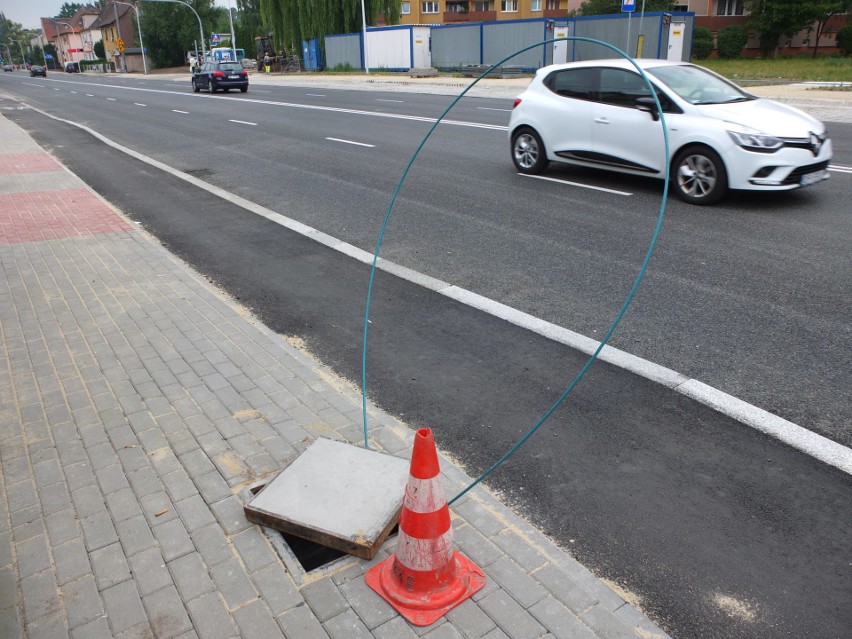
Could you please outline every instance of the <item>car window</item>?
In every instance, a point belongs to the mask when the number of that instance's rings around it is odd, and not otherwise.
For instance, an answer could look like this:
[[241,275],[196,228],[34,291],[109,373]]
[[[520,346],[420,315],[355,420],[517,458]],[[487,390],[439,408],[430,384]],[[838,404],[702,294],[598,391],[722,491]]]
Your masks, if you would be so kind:
[[692,65],[673,65],[650,69],[649,73],[657,77],[679,96],[693,105],[737,102],[756,99],[754,97],[728,81],[702,68]]
[[596,96],[598,70],[594,68],[580,68],[556,71],[552,73],[545,79],[544,84],[552,91],[560,96],[585,100],[594,100]]
[[242,69],[241,65],[237,63],[228,63],[224,64],[220,64],[219,68],[223,71],[233,72],[234,71],[240,72]]
[[623,69],[603,68],[600,71],[600,85],[598,98],[600,102],[618,106],[633,107],[638,97],[650,97],[651,93],[642,77],[635,73]]
[[[636,100],[643,97],[652,97],[645,79],[637,73],[629,70],[608,68],[601,68],[598,101],[607,104],[632,108],[637,107]],[[655,87],[658,98],[664,112],[681,112],[659,87]]]

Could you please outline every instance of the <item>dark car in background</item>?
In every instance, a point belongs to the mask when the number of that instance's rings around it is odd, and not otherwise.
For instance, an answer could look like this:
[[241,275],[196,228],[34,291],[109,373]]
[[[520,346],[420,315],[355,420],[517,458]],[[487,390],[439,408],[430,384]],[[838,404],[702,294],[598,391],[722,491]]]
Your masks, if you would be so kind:
[[238,89],[243,93],[247,92],[249,82],[248,73],[239,62],[229,61],[211,61],[204,64],[192,75],[192,85],[195,92],[205,89],[213,93],[219,90],[227,91],[231,89]]
[[39,75],[46,78],[46,68],[40,65],[34,65],[30,67],[30,76],[33,77]]

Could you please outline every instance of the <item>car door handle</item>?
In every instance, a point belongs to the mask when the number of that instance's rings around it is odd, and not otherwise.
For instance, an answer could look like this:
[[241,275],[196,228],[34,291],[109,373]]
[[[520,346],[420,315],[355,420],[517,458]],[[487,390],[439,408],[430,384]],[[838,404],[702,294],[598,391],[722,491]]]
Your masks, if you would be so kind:
[[611,122],[605,117],[599,117],[594,119],[595,124],[596,123],[603,124],[608,124]]

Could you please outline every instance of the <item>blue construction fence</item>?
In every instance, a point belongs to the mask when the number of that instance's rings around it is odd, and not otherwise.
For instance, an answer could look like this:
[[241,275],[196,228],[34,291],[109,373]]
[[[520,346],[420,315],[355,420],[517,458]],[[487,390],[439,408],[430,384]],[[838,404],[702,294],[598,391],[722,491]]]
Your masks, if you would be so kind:
[[[369,58],[370,68],[404,71],[416,66],[428,66],[442,70],[453,70],[472,65],[493,65],[520,49],[557,37],[583,37],[607,42],[634,57],[691,60],[695,12],[650,12],[643,15],[626,14],[550,19],[532,19],[438,25],[410,25],[368,28]],[[617,53],[608,48],[593,43],[570,41],[536,47],[514,57],[504,64],[530,71],[557,62],[617,57]],[[364,69],[363,33],[327,35],[324,39],[327,68]],[[424,57],[417,47],[422,47],[423,28],[428,30],[427,43],[429,64],[421,64]],[[406,33],[409,43],[400,42],[399,33],[395,33],[393,39],[384,37],[389,30]]]

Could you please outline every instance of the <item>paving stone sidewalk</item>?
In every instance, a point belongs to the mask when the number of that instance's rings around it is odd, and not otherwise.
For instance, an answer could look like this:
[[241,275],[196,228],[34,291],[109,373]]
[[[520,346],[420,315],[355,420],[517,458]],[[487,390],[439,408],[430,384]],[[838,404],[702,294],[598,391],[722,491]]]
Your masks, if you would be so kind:
[[[274,334],[113,209],[39,147],[18,126],[0,116],[0,482],[0,637],[154,637],[340,639],[602,637],[617,639],[667,636],[632,606],[483,489],[472,491],[452,507],[456,547],[485,569],[487,588],[429,628],[413,628],[364,584],[363,572],[394,551],[391,539],[371,563],[347,556],[319,570],[305,573],[278,535],[247,522],[242,511],[250,486],[279,472],[318,436],[361,443],[360,393],[281,337]],[[413,432],[391,417],[370,406],[373,447],[407,458]],[[446,459],[441,462],[449,495],[471,480]]]

